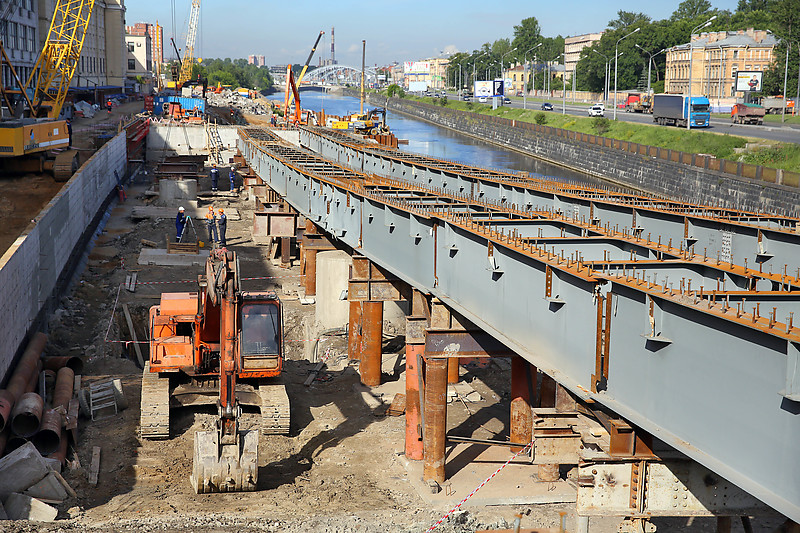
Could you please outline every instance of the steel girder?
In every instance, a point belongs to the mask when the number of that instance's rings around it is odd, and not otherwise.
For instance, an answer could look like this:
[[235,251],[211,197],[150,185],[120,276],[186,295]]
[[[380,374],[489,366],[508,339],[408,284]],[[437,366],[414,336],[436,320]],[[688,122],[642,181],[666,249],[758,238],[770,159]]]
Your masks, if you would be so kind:
[[[800,433],[800,334],[789,314],[800,302],[796,278],[749,269],[658,242],[655,230],[650,238],[565,214],[551,207],[565,199],[589,211],[586,199],[568,193],[533,191],[526,184],[498,183],[497,190],[537,198],[540,209],[520,209],[520,202],[487,201],[429,180],[427,188],[419,180],[405,183],[347,169],[373,163],[352,144],[333,153],[333,143],[322,151],[340,167],[303,150],[256,141],[243,130],[238,145],[251,168],[299,212],[415,288],[431,293],[581,397],[598,401],[793,519],[800,520],[800,465],[795,452]],[[764,234],[780,235],[788,255],[795,240],[790,230],[771,227],[794,224],[791,220],[742,214],[753,218],[746,223],[725,218],[726,227],[742,228],[743,240],[753,226]],[[611,212],[663,213],[625,204],[630,198],[623,195],[618,206],[598,191],[600,213]],[[674,227],[673,212],[653,216],[667,233]],[[715,220],[706,213],[690,218],[714,229]],[[484,186],[484,182],[443,174],[448,180]],[[325,139],[301,138],[303,144],[318,150]],[[658,204],[659,200],[642,198],[640,203]],[[684,206],[684,211],[701,211],[698,206]],[[430,169],[416,174],[431,177]],[[664,202],[677,212],[677,203]],[[551,205],[541,210],[548,197]]]

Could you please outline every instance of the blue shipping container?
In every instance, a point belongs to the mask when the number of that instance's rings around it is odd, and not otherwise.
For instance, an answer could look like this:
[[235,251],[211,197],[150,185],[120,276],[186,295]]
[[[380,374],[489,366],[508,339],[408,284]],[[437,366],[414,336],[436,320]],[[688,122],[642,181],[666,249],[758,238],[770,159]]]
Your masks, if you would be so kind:
[[169,103],[179,103],[184,110],[190,111],[197,107],[205,115],[205,99],[174,96],[156,96],[154,99],[154,108],[153,112],[155,115],[159,115],[163,114],[164,104]]

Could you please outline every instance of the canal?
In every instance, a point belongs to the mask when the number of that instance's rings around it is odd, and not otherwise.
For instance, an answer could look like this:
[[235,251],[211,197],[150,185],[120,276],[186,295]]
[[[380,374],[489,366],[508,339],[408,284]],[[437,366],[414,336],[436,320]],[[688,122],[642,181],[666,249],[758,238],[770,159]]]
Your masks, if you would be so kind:
[[[506,171],[526,171],[532,176],[566,182],[570,182],[596,186],[609,186],[609,184],[595,178],[554,165],[509,149],[505,149],[496,145],[473,138],[436,125],[389,111],[387,118],[388,124],[397,138],[409,140],[407,145],[401,145],[400,149],[433,157],[457,161],[471,165]],[[326,94],[314,91],[303,91],[300,96],[302,108],[317,111],[324,109],[327,114],[342,115],[360,112],[359,99],[346,96]],[[272,100],[283,101],[283,93],[276,93],[266,97]]]

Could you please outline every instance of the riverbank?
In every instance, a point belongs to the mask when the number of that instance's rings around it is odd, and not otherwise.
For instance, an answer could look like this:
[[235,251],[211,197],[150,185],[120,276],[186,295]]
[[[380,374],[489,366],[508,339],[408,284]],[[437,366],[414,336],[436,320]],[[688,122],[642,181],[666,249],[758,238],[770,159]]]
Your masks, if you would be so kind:
[[[372,105],[384,105],[393,111],[417,118],[491,143],[518,151],[587,175],[653,194],[671,198],[758,212],[768,212],[796,216],[800,205],[799,173],[696,153],[610,138],[606,136],[576,131],[509,118],[463,111],[449,106],[434,105],[405,98],[389,98],[373,93],[368,96]],[[651,128],[656,131],[670,130],[666,128]]]

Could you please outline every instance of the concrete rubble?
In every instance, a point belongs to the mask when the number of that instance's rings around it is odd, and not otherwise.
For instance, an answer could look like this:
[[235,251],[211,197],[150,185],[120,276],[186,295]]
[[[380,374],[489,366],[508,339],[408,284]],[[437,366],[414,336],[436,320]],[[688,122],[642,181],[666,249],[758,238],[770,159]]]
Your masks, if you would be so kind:
[[53,471],[31,442],[29,442],[0,459],[0,499],[2,503],[0,519],[43,521],[52,521],[56,518],[58,510],[47,503],[59,504],[68,498],[67,488],[57,472]]
[[217,94],[213,92],[206,92],[208,104],[213,106],[222,107],[235,107],[244,113],[255,115],[265,115],[270,114],[269,109],[257,101],[252,99],[240,96],[232,91],[225,89],[221,93]]

